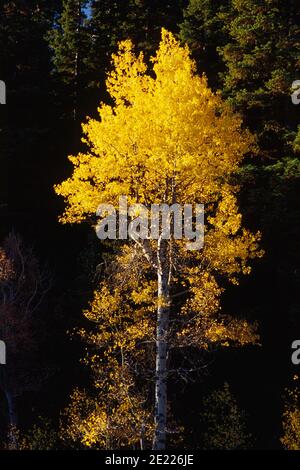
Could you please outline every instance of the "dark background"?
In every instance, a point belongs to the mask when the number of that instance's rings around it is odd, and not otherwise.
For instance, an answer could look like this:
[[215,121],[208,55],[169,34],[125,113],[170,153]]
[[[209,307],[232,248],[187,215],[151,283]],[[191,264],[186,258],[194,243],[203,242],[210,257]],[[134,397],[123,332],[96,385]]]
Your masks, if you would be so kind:
[[[222,90],[223,95],[242,113],[246,123],[258,137],[261,159],[250,158],[242,182],[241,205],[245,223],[249,228],[262,230],[262,245],[266,252],[265,257],[254,264],[252,274],[241,280],[240,286],[227,288],[224,298],[224,309],[259,322],[262,346],[216,351],[211,354],[209,373],[186,386],[179,400],[174,388],[171,392],[180,421],[186,425],[188,446],[196,446],[200,431],[201,398],[227,380],[240,406],[246,411],[255,448],[280,449],[281,421],[284,390],[300,367],[291,364],[291,342],[300,338],[299,299],[299,150],[292,148],[300,121],[300,107],[292,105],[288,88],[294,80],[300,79],[299,62],[299,2],[283,1],[253,2],[267,18],[264,31],[259,30],[251,7],[239,11],[230,6],[231,2],[198,2],[198,8],[188,10],[189,1],[101,2],[82,2],[1,0],[0,9],[0,79],[7,83],[7,104],[0,106],[0,241],[12,230],[20,234],[26,244],[32,245],[41,265],[47,265],[52,274],[52,286],[40,313],[41,319],[38,361],[47,373],[40,390],[22,394],[16,401],[20,425],[27,430],[40,415],[49,416],[56,422],[74,386],[88,384],[88,373],[79,363],[83,347],[79,342],[70,340],[67,331],[83,323],[81,312],[91,297],[93,289],[93,270],[101,253],[101,247],[88,226],[61,226],[57,217],[63,212],[63,202],[54,193],[53,186],[71,174],[67,155],[80,151],[81,123],[87,115],[94,115],[99,101],[105,98],[103,83],[111,52],[115,49],[117,41],[129,36],[150,55],[158,45],[161,26],[167,27],[190,46],[200,72],[207,72],[210,87]],[[234,23],[239,18],[242,24],[252,23],[251,35],[257,35],[256,40],[246,44],[234,35]],[[247,53],[255,62],[249,66],[242,81],[235,78],[232,64],[240,63],[240,68]],[[280,91],[266,87],[267,80],[281,73],[282,81]],[[275,137],[263,129],[264,123],[273,121],[279,126]],[[269,47],[263,69],[255,48]],[[4,434],[7,420],[3,397],[0,418],[0,428]],[[72,55],[79,50],[78,76],[74,79]],[[88,271],[84,261],[91,253],[97,254]],[[222,21],[216,19],[223,7],[228,17]],[[217,49],[228,45],[226,60]],[[234,78],[231,86],[225,78],[231,74]],[[289,38],[290,43],[278,42],[280,37]],[[76,15],[79,2],[82,15],[80,19]],[[261,89],[258,94],[254,103],[253,92]],[[239,90],[245,90],[245,96],[239,96]],[[282,32],[289,27],[289,35]],[[56,38],[53,31],[60,32]]]

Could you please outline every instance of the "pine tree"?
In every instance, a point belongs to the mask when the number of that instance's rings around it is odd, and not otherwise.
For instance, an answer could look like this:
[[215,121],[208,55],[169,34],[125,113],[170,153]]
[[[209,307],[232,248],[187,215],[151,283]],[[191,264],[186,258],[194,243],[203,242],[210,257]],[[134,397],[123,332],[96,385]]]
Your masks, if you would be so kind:
[[55,28],[49,32],[49,43],[53,51],[53,63],[60,82],[64,85],[61,92],[62,94],[66,93],[71,100],[72,111],[73,119],[76,120],[80,104],[80,95],[82,90],[87,83],[87,71],[86,64],[88,47],[89,47],[85,8],[87,4],[87,0],[63,0],[62,11]]
[[[300,173],[299,149],[297,145],[299,137],[299,110],[291,101],[291,87],[299,72],[300,40],[300,3],[295,1],[269,0],[263,3],[259,0],[233,0],[231,11],[222,16],[230,38],[228,43],[219,49],[227,69],[223,76],[223,95],[227,97],[236,110],[240,112],[248,126],[256,133],[259,147],[259,157],[253,165],[253,160],[244,174],[247,192],[247,198],[251,206],[251,213],[263,223],[266,236],[272,236],[272,246],[286,243],[292,250],[292,246],[283,239],[274,241],[274,228],[279,218],[286,231],[292,230],[291,226],[299,226],[299,216],[296,204]],[[295,253],[290,258],[291,267],[298,257]]]
[[133,39],[136,45],[144,50],[147,55],[155,52],[156,44],[159,42],[161,29],[163,27],[169,30],[174,34],[178,34],[178,25],[181,20],[182,22],[183,0],[167,0],[163,2],[159,0],[134,0],[131,2],[132,6],[132,10],[135,11],[136,23],[136,27]]
[[217,48],[225,45],[228,37],[221,19],[220,14],[228,11],[229,7],[230,1],[216,2],[212,0],[190,0],[183,12],[183,21],[180,25],[180,39],[184,42],[188,44],[196,60],[199,71],[207,73],[210,85],[216,88],[220,86],[219,74],[224,70],[224,64],[218,53]]
[[88,63],[91,85],[99,87],[99,84],[103,82],[110,64],[110,59],[111,55],[116,49],[118,41],[125,39],[131,35],[134,25],[129,15],[129,1],[92,0],[90,7],[90,18],[88,22],[88,26],[90,41],[90,48],[87,61]]
[[89,22],[89,29],[91,37],[91,51],[88,61],[92,75],[92,79],[99,83],[103,82],[104,75],[109,68],[111,55],[117,48],[117,44],[122,40],[131,39],[135,43],[137,47],[142,48],[148,56],[155,51],[155,47],[159,40],[161,27],[166,27],[177,31],[177,24],[180,20],[182,15],[181,0],[163,2],[156,0],[117,0],[113,1],[107,0],[92,0],[90,7],[91,15]]
[[[264,241],[267,254],[265,272],[270,281],[266,287],[261,309],[266,311],[265,302],[272,311],[272,326],[283,339],[285,334],[289,337],[289,324],[280,322],[280,312],[285,311],[295,326],[297,308],[300,258],[298,241],[300,237],[299,229],[300,225],[299,197],[300,177],[300,153],[297,144],[299,137],[299,107],[293,104],[291,98],[291,88],[293,81],[299,78],[300,62],[300,5],[298,1],[290,0],[233,0],[231,10],[222,16],[229,39],[227,44],[219,49],[227,69],[223,75],[223,94],[243,117],[244,121],[257,136],[258,150],[257,158],[248,160],[240,175],[243,188],[242,198],[244,210],[254,227],[259,226],[264,234]],[[273,334],[274,348],[278,343]],[[285,300],[287,296],[290,299],[287,306]]]
[[296,136],[298,121],[297,111],[293,105],[290,98],[292,84],[299,69],[300,39],[299,21],[300,17],[300,7],[298,2],[277,0],[269,0],[265,2],[258,0],[233,0],[231,11],[221,15],[230,39],[226,45],[219,48],[227,69],[223,76],[224,85],[223,90],[224,94],[244,117],[248,125],[257,133],[262,153],[268,158],[281,158],[292,152],[293,143]]

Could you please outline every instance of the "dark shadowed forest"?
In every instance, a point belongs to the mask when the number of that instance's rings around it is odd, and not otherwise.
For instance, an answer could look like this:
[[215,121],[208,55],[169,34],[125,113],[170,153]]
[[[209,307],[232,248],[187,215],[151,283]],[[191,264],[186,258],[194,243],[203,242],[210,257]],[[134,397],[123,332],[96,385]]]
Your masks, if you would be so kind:
[[[0,366],[0,446],[1,450],[112,449],[273,449],[300,450],[300,92],[300,0],[119,0],[0,0],[0,79],[3,83],[0,110],[0,339],[6,360]],[[204,204],[204,249],[186,251],[181,240],[100,240],[95,231],[98,204],[116,204],[124,194],[132,204]]]

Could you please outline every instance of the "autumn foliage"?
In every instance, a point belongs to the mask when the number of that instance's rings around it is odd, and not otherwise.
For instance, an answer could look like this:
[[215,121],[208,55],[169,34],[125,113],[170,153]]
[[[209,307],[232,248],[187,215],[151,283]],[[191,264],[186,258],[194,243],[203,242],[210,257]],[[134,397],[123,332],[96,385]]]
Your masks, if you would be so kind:
[[[88,149],[86,153],[70,157],[74,170],[71,177],[56,187],[56,193],[65,197],[66,209],[60,220],[64,223],[80,223],[86,219],[96,223],[95,214],[99,203],[118,204],[119,196],[126,195],[129,203],[142,203],[148,207],[154,203],[205,203],[205,248],[198,251],[187,251],[183,240],[138,240],[119,244],[86,316],[93,326],[92,332],[81,332],[86,341],[91,344],[96,352],[87,358],[94,372],[95,386],[99,392],[91,408],[87,397],[86,411],[81,414],[83,396],[76,392],[68,412],[71,424],[69,431],[87,445],[104,445],[104,435],[111,440],[113,431],[115,444],[131,444],[147,438],[152,426],[149,414],[152,404],[145,392],[145,385],[156,377],[154,446],[159,449],[165,446],[167,404],[166,387],[168,368],[167,352],[193,346],[205,350],[212,344],[230,345],[256,343],[258,338],[254,325],[220,312],[220,297],[225,285],[219,283],[220,276],[237,284],[239,275],[250,273],[249,260],[262,255],[258,248],[259,234],[253,234],[243,227],[237,201],[238,187],[234,182],[234,177],[245,154],[254,148],[254,139],[242,126],[241,120],[220,97],[208,88],[206,78],[197,75],[187,47],[181,47],[170,32],[163,30],[161,43],[155,57],[151,59],[154,69],[149,71],[142,54],[136,55],[131,41],[122,42],[113,58],[113,69],[106,80],[107,89],[113,101],[112,105],[100,103],[99,120],[91,119],[83,125],[84,139]],[[77,410],[84,424],[80,425],[74,416]],[[120,426],[125,429],[120,442]],[[131,395],[132,407],[126,405]]]

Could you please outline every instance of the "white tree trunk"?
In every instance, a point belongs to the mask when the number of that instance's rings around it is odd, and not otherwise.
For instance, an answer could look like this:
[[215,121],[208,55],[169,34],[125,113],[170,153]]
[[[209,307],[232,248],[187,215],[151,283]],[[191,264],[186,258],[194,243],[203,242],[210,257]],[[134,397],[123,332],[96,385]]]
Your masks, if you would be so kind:
[[169,326],[170,294],[169,293],[169,272],[167,254],[167,241],[163,240],[159,242],[158,253],[158,264],[157,268],[158,284],[158,298],[157,319],[156,342],[156,363],[155,386],[155,431],[153,445],[153,450],[161,450],[165,449],[166,443],[167,405],[167,375],[168,371],[167,364],[168,342],[167,337]]

